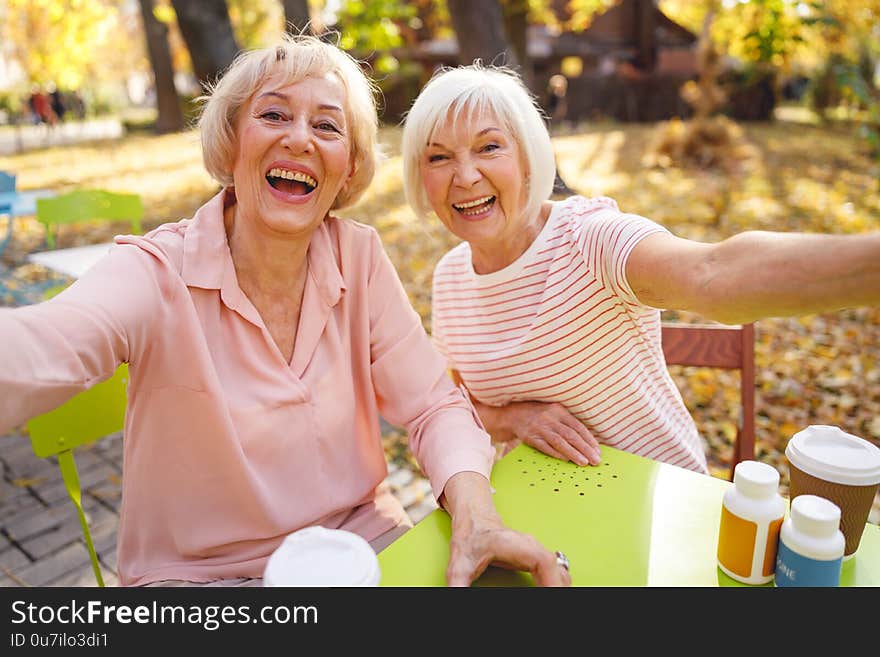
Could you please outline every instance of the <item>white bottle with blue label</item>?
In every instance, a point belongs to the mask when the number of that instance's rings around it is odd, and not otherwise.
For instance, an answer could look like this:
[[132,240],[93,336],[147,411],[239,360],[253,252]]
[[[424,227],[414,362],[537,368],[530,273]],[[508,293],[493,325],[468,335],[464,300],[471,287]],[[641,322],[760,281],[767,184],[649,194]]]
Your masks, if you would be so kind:
[[798,495],[791,503],[790,517],[785,520],[781,529],[775,571],[775,585],[779,587],[832,587],[839,586],[845,543],[844,536],[839,529],[840,511],[838,506],[826,499],[812,495]]

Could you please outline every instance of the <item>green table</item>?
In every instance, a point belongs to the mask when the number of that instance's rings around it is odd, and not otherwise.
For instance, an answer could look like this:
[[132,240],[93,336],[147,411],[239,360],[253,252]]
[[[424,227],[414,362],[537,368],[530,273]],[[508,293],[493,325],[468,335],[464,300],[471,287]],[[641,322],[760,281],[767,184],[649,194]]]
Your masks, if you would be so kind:
[[[495,504],[504,522],[513,528],[534,535],[546,548],[562,550],[570,560],[573,586],[742,586],[717,569],[716,554],[722,496],[732,483],[637,456],[602,445],[602,465],[594,467],[582,467],[550,457],[522,444],[495,465],[491,479],[495,494]],[[444,586],[450,534],[449,516],[438,509],[379,554],[383,586]],[[842,586],[880,586],[880,526],[867,524],[857,555],[843,564]],[[532,586],[530,574],[491,567],[474,584],[480,586]]]

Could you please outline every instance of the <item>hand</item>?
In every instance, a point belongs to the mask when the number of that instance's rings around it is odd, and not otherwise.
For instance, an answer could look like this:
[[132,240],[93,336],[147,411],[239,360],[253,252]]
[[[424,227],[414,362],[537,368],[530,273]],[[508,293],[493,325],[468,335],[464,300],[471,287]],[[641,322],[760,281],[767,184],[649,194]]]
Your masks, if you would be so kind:
[[569,586],[571,582],[569,571],[558,564],[555,555],[546,549],[531,536],[511,529],[505,526],[495,510],[488,481],[483,475],[469,471],[454,474],[448,481],[441,496],[441,504],[452,516],[452,534],[450,546],[450,556],[446,574],[448,586],[467,586],[482,574],[490,564],[529,572],[537,584],[543,586]]
[[601,463],[599,442],[577,417],[572,415],[562,404],[538,402],[516,402],[508,405],[505,410],[511,415],[508,420],[516,438],[546,454],[564,460],[568,460],[580,465],[597,465]]
[[497,515],[489,514],[485,517],[469,516],[464,522],[454,522],[446,578],[449,586],[468,586],[482,574],[489,565],[529,572],[538,586],[571,586],[570,572],[558,564],[555,554],[546,549],[533,537],[506,527]]

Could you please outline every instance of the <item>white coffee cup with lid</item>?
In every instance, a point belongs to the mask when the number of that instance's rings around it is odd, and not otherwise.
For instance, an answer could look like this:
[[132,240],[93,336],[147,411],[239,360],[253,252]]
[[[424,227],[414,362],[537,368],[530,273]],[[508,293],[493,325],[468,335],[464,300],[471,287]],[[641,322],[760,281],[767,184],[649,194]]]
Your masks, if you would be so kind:
[[812,425],[795,434],[789,441],[785,453],[790,466],[791,491],[790,496],[792,500],[802,494],[810,494],[828,499],[839,507],[841,512],[840,528],[846,539],[845,559],[852,557],[857,550],[880,480],[880,449],[865,439],[852,435],[835,426],[823,425]]
[[352,587],[379,586],[380,572],[377,556],[367,541],[358,535],[348,531],[317,526],[311,526],[291,533],[271,555],[264,570],[263,585],[269,587],[287,586],[294,587]]

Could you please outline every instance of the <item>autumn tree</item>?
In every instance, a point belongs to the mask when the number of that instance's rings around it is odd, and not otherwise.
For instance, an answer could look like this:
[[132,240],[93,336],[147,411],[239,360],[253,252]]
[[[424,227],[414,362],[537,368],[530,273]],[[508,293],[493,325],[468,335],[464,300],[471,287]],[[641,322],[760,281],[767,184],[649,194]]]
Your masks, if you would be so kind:
[[[469,64],[479,57],[485,63],[502,64],[519,72],[528,88],[532,83],[530,70],[522,65],[528,63],[526,32],[528,21],[529,4],[527,0],[446,0],[459,46],[459,60],[464,64]],[[574,193],[560,175],[557,168],[553,190],[556,195],[569,195]],[[513,46],[507,30],[513,33],[517,47]]]
[[395,72],[399,67],[400,63],[391,51],[402,46],[405,42],[399,26],[406,23],[417,15],[417,8],[408,3],[397,0],[372,0],[368,2],[357,1],[345,2],[337,16],[337,23],[333,28],[339,32],[339,46],[344,49],[369,62],[374,75],[381,86],[385,77]]
[[528,35],[527,31],[530,15],[530,5],[529,0],[501,0],[501,4],[505,34],[519,65],[522,76],[529,88],[533,85],[532,75],[532,66],[528,51]]
[[[738,174],[755,156],[754,148],[748,143],[740,126],[719,113],[727,94],[718,81],[721,70],[721,53],[710,37],[713,23],[721,0],[712,0],[704,17],[698,45],[698,63],[699,73],[697,81],[688,81],[682,88],[681,94],[693,109],[693,117],[687,121],[676,119],[659,124],[644,159],[648,166],[693,168],[707,174],[713,171],[725,174]],[[725,206],[730,193],[729,182],[726,175],[718,188],[718,194],[725,199]]]
[[186,125],[175,86],[171,54],[168,45],[168,26],[155,16],[153,0],[139,0],[144,27],[144,31],[148,54],[153,72],[156,93],[157,111],[156,131],[160,134],[182,130]]
[[282,0],[284,12],[286,30],[293,34],[298,34],[304,32],[308,33],[311,29],[309,8],[307,0]]
[[654,0],[636,0],[635,5],[635,29],[637,48],[634,64],[643,71],[652,71],[656,65],[657,57],[656,34],[656,9]]
[[811,99],[813,107],[822,119],[826,119],[826,111],[834,106],[847,106],[861,110],[855,115],[860,124],[859,133],[876,159],[880,160],[880,88],[877,83],[876,71],[880,69],[880,40],[877,29],[880,19],[880,0],[865,0],[857,2],[848,2],[844,0],[831,0],[813,8],[814,12],[808,20],[818,33],[817,42],[825,46],[813,80]]
[[204,86],[215,81],[232,62],[239,49],[233,30],[225,0],[170,0],[177,16],[178,25],[190,55],[194,72],[200,83]]
[[480,59],[487,63],[504,64],[513,68],[519,63],[505,32],[503,11],[499,0],[447,0],[449,11],[459,48],[459,61],[463,64],[470,64],[476,59]]
[[116,1],[108,0],[5,0],[5,11],[0,13],[3,53],[19,65],[29,83],[44,85],[54,82],[59,88],[78,89],[88,82],[99,80],[120,72],[117,57],[115,70],[108,70],[108,52],[116,46],[124,53],[121,43],[116,40],[118,35],[127,36]]

